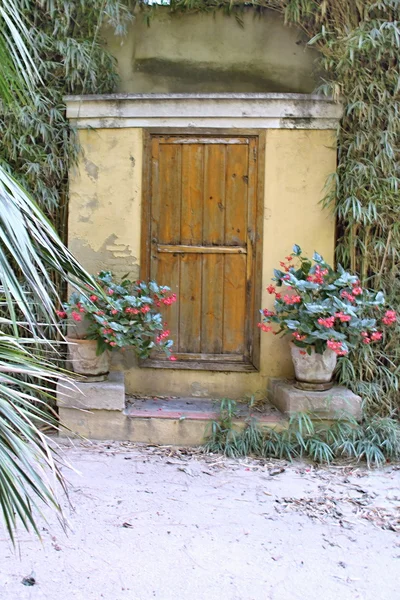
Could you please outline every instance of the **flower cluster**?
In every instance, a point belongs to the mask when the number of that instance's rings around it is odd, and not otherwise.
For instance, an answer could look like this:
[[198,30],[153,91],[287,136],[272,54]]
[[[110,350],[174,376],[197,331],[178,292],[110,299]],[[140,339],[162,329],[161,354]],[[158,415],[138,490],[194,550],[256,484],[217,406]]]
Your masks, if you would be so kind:
[[283,300],[286,305],[293,305],[301,302],[301,296],[299,295],[294,295],[290,296],[285,294]]
[[[358,278],[345,270],[340,265],[336,271],[325,262],[319,254],[315,253],[312,260],[302,254],[300,247],[296,245],[291,256],[280,262],[281,270],[274,270],[274,282],[266,288],[268,293],[274,296],[274,310],[266,309],[261,310],[262,320],[258,327],[263,331],[279,334],[291,333],[293,344],[309,352],[313,347],[317,353],[321,354],[328,348],[332,350],[339,356],[344,356],[361,343],[368,344],[381,341],[384,337],[384,331],[380,329],[394,324],[398,319],[394,310],[387,310],[382,315],[385,305],[385,299],[382,292],[372,292],[362,287]],[[285,294],[277,291],[285,286],[289,293]]]
[[370,334],[366,331],[362,331],[361,334],[362,340],[364,344],[369,344],[372,342],[381,340],[383,336],[383,332],[375,331]]
[[336,341],[334,339],[330,339],[328,340],[327,341],[327,347],[334,351],[338,356],[343,356],[347,354],[348,353],[347,349],[343,346],[342,342]]
[[119,349],[131,347],[140,358],[147,358],[153,349],[160,349],[172,360],[176,360],[171,355],[172,340],[169,339],[170,331],[165,329],[163,319],[159,309],[161,305],[169,306],[176,302],[176,295],[170,293],[170,289],[164,286],[160,287],[154,282],[132,281],[125,279],[120,282],[115,282],[111,272],[102,271],[94,278],[97,288],[89,288],[80,293],[76,292],[72,294],[69,302],[64,305],[63,310],[58,310],[57,314],[60,319],[71,318],[77,325],[76,336],[80,338],[97,340],[98,353],[114,348]]
[[325,282],[324,281],[325,276],[329,274],[329,269],[322,269],[320,265],[317,264],[315,268],[315,269],[314,273],[308,275],[307,277],[307,281],[321,285]]
[[334,316],[329,316],[331,317],[323,318],[318,318],[317,323],[318,321],[318,324],[326,328],[331,328],[334,326],[335,318]]
[[397,320],[397,316],[395,311],[391,310],[387,310],[382,320],[382,321],[384,324],[389,326],[394,324]]

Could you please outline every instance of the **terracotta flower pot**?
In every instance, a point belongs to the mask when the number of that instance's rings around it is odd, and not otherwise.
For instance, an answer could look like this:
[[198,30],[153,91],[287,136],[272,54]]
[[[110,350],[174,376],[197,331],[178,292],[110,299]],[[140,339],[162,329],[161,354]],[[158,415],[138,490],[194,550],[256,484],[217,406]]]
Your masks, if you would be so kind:
[[97,343],[95,340],[80,339],[68,337],[68,358],[72,365],[73,371],[78,374],[83,375],[89,378],[105,379],[109,372],[111,357],[110,352],[106,351],[100,355],[96,355]]
[[310,355],[303,349],[298,347],[290,342],[291,353],[295,371],[296,381],[296,386],[302,389],[317,390],[315,391],[330,389],[333,385],[332,377],[337,361],[337,356],[335,352],[328,347],[323,354],[317,354],[313,347]]

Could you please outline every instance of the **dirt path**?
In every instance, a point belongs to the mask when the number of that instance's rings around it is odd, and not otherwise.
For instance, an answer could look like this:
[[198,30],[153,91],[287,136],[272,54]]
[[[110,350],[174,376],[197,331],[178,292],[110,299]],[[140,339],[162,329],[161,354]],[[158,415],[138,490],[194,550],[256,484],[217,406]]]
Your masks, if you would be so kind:
[[[394,600],[399,598],[400,544],[400,467],[391,466],[379,471],[369,472],[362,468],[336,467],[316,470],[310,465],[250,460],[232,461],[215,456],[188,455],[172,449],[136,447],[132,444],[112,443],[77,444],[72,447],[63,445],[68,459],[81,473],[68,472],[72,509],[66,508],[70,530],[67,538],[53,517],[43,530],[43,544],[24,534],[20,538],[19,557],[14,554],[2,530],[0,544],[0,598],[6,600],[152,600],[357,600]],[[33,586],[22,585],[22,578],[32,574],[36,582]]]

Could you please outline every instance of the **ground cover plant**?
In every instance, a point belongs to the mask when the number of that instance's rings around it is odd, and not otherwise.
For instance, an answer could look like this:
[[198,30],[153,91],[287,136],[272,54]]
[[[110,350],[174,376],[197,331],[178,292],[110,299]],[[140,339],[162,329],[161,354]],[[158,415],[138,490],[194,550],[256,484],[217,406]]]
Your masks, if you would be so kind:
[[254,456],[292,460],[299,458],[309,459],[317,463],[330,463],[336,459],[351,459],[356,462],[363,461],[370,467],[378,467],[388,462],[400,460],[400,425],[396,419],[377,416],[366,418],[360,423],[344,412],[337,415],[337,419],[334,423],[325,422],[311,412],[299,412],[290,416],[287,428],[280,429],[261,426],[256,417],[248,419],[243,430],[236,429],[233,422],[237,416],[237,403],[229,399],[223,399],[220,404],[219,419],[212,422],[207,432],[208,438],[205,445],[205,451],[212,453],[221,453],[228,457]]

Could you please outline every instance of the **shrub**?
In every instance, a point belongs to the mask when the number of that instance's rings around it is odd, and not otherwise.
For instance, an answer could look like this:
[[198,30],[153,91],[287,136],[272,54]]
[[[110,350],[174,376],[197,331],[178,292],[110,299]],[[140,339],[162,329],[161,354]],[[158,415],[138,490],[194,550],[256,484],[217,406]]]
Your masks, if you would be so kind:
[[[293,343],[310,354],[313,347],[317,353],[322,354],[328,347],[340,356],[348,354],[350,348],[356,348],[360,343],[369,344],[377,342],[383,339],[385,328],[395,323],[397,319],[396,313],[390,309],[384,312],[385,298],[382,292],[374,292],[361,287],[358,277],[344,270],[340,265],[335,271],[318,253],[314,253],[312,260],[304,256],[300,247],[295,245],[292,254],[279,264],[283,270],[275,270],[274,284],[267,287],[268,292],[275,295],[274,312],[267,309],[262,310],[262,321],[258,326],[264,331],[279,334],[291,334]],[[276,290],[286,286],[287,293]],[[280,328],[273,332],[273,324],[277,324]]]
[[102,296],[89,287],[85,293],[74,292],[58,314],[61,319],[68,319],[72,322],[83,324],[83,334],[76,330],[78,338],[97,340],[97,353],[100,354],[106,350],[132,348],[140,359],[147,358],[155,347],[164,351],[171,361],[176,359],[170,354],[173,341],[169,338],[170,332],[166,328],[159,310],[162,305],[170,305],[176,301],[176,295],[171,293],[170,288],[158,285],[154,280],[149,282],[139,281],[133,282],[124,277],[121,282],[114,281],[112,273],[108,271],[102,271],[94,278],[102,291]]

